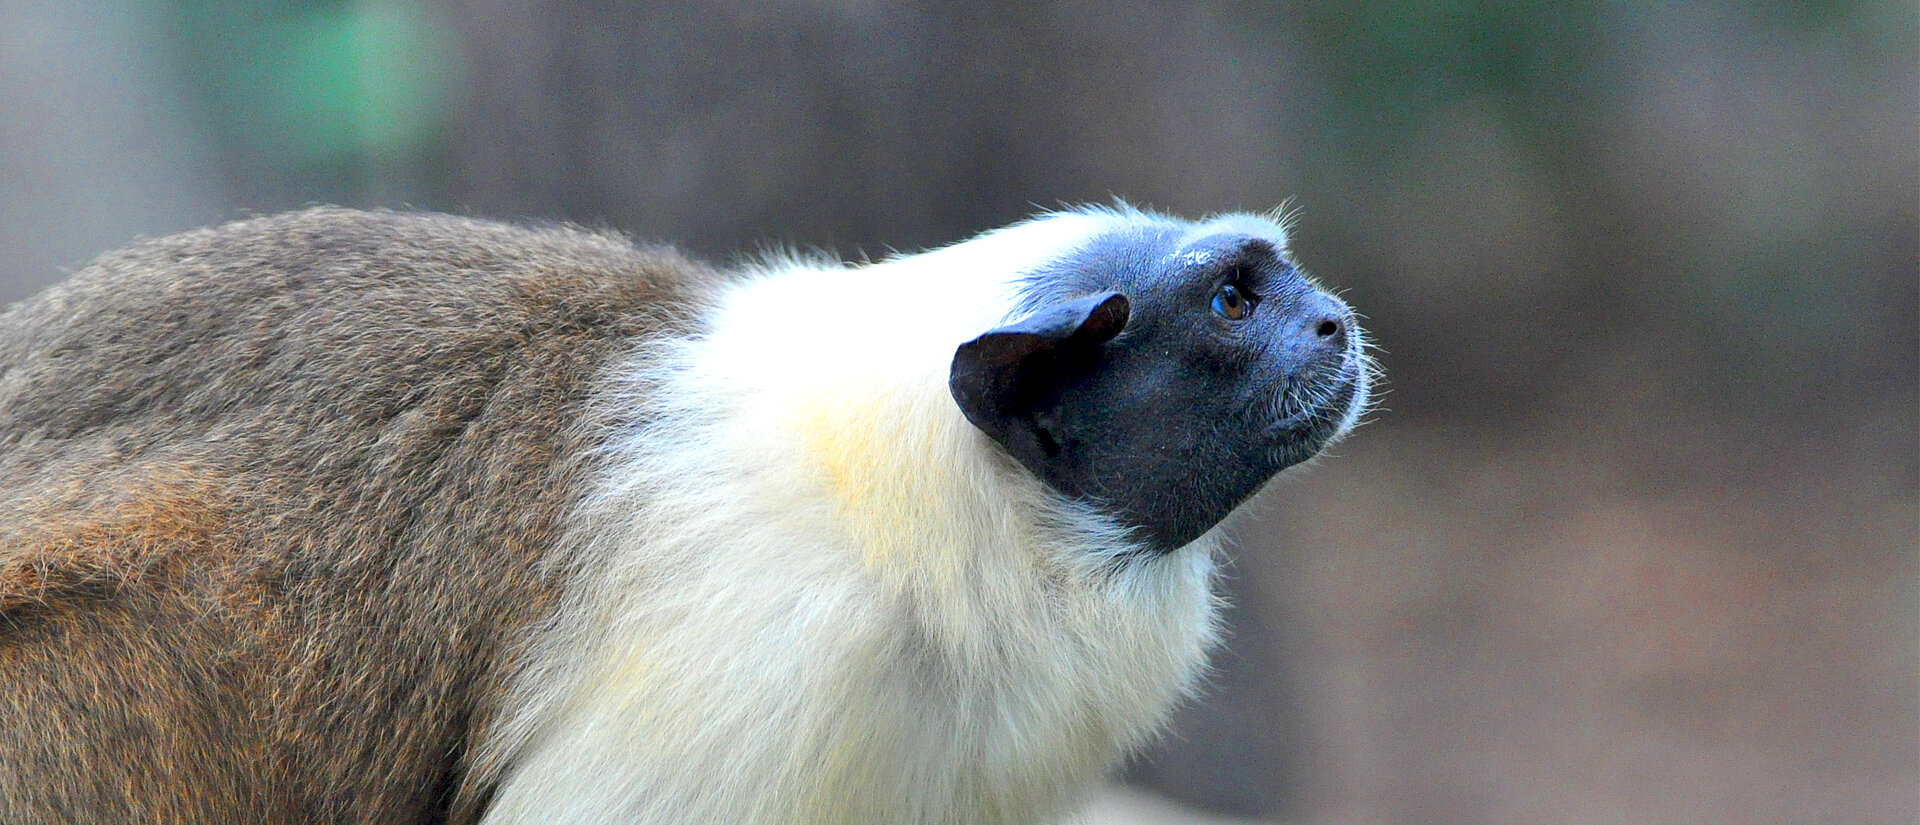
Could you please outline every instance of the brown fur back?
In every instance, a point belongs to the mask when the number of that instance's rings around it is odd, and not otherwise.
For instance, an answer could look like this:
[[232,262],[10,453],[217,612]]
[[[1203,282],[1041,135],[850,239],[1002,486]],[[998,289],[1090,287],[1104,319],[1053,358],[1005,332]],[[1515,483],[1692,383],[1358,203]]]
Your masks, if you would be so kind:
[[511,667],[514,640],[553,603],[556,583],[535,573],[549,554],[581,472],[578,424],[599,372],[639,341],[677,328],[714,283],[714,274],[672,254],[573,228],[526,229],[450,217],[315,209],[150,241],[101,258],[65,283],[0,315],[0,694],[0,822],[446,822],[449,804]]

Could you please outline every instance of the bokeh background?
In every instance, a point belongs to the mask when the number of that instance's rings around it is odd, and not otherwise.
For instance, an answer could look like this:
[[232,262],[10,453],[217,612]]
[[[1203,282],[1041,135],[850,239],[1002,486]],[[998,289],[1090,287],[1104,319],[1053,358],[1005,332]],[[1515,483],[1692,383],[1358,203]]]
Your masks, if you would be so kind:
[[733,0],[669,3],[542,0],[0,0],[0,303],[18,299],[129,239],[319,202],[570,220],[616,228],[725,260],[779,244],[872,256],[952,241],[1061,203],[1124,199],[1182,215],[1293,205],[1298,258],[1367,314],[1391,382],[1381,412],[1332,458],[1281,479],[1235,524],[1234,635],[1211,690],[1088,816],[1098,822],[1460,823],[1906,823],[1920,821],[1920,19],[1912,2],[1294,2]]

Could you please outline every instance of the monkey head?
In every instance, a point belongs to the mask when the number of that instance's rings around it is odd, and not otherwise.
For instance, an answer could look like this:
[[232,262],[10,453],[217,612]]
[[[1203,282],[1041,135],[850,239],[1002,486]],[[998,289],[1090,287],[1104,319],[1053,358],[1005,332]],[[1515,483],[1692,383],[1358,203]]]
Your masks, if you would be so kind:
[[1134,531],[1141,543],[1159,553],[1172,552],[1204,534],[1279,472],[1311,457],[1352,428],[1366,407],[1372,366],[1351,308],[1313,283],[1287,256],[1283,228],[1245,214],[1197,224],[1128,211],[1114,214],[1107,227],[1022,274],[1013,320],[959,346],[952,361],[949,389],[967,419],[1004,448],[1010,456],[1062,494],[1091,503]]

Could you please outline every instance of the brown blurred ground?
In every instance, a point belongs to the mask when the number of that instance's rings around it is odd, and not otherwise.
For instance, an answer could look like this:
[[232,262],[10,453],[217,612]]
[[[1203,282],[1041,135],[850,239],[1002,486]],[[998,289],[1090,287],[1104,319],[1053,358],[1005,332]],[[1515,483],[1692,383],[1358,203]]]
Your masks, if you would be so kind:
[[[1377,416],[1333,457],[1281,479],[1237,526],[1234,634],[1211,693],[1128,772],[1135,784],[1225,814],[1300,823],[1920,822],[1920,49],[1912,4],[1887,2],[1626,5],[1485,3],[819,2],[625,4],[579,0],[106,0],[87,10],[53,0],[0,4],[0,300],[14,299],[125,239],[318,200],[599,222],[722,257],[781,242],[869,255],[947,242],[1057,203],[1125,198],[1184,214],[1295,203],[1300,259],[1370,317],[1392,388]],[[1095,812],[1106,821],[1167,821],[1181,813],[1122,795]],[[310,81],[331,71],[370,102],[355,109]]]

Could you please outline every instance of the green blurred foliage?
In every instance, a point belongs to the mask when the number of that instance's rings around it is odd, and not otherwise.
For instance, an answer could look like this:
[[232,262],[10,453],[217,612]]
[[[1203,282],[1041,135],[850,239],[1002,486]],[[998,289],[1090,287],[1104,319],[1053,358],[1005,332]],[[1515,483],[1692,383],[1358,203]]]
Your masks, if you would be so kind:
[[1537,138],[1563,134],[1568,122],[1592,111],[1591,95],[1605,86],[1595,69],[1603,58],[1602,17],[1594,5],[1493,3],[1474,0],[1422,0],[1418,2],[1319,4],[1300,9],[1305,27],[1331,70],[1334,94],[1346,102],[1340,129],[1333,133],[1339,143],[1365,154],[1404,148],[1400,139],[1458,98],[1485,96],[1496,100],[1507,117]]
[[465,71],[455,39],[444,23],[419,3],[340,0],[173,0],[184,67],[222,133],[234,136],[247,152],[285,164],[352,163],[362,160],[393,161],[416,155],[442,136]]

